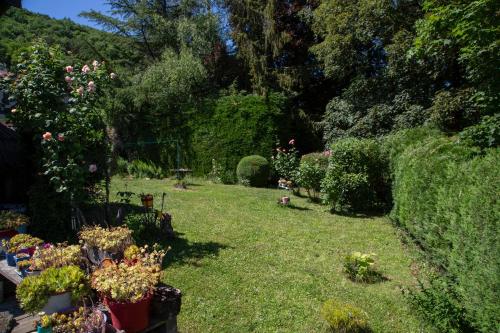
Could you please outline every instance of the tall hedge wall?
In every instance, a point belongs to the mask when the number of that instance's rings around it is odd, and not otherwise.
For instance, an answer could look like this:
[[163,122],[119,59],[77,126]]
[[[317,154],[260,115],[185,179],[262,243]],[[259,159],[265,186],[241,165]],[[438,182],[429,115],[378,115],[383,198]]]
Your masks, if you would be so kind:
[[203,111],[192,124],[193,132],[192,143],[194,158],[192,165],[195,174],[200,175],[208,174],[212,167],[212,158],[228,170],[234,173],[237,165],[242,157],[255,154],[270,158],[277,140],[280,135],[278,129],[285,129],[283,115],[286,99],[282,94],[272,93],[267,97],[242,93],[235,93],[230,95],[223,96],[205,103]]
[[[442,268],[442,277],[451,289],[433,290],[434,299],[448,299],[451,295],[462,308],[464,320],[478,332],[498,332],[500,328],[500,278],[500,242],[499,238],[500,204],[498,199],[500,191],[500,152],[498,148],[489,149],[483,154],[479,154],[477,149],[460,144],[452,139],[430,135],[423,135],[401,152],[392,154],[393,180],[393,195],[394,205],[391,216],[420,243],[432,262]],[[442,318],[443,322],[449,318]]]

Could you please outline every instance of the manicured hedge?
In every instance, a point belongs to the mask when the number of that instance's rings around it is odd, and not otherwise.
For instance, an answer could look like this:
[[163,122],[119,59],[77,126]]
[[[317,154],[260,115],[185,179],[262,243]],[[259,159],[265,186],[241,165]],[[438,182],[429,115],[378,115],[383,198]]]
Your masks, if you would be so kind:
[[272,93],[267,97],[242,93],[234,93],[234,94],[222,96],[216,99],[206,101],[202,110],[190,126],[193,130],[192,143],[194,158],[191,164],[195,175],[206,175],[212,171],[213,160],[228,172],[235,174],[236,167],[241,158],[248,155],[256,154],[261,155],[269,159],[272,155],[277,140],[280,136],[278,129],[283,128],[286,122],[283,118],[283,113],[287,99],[282,94]]
[[252,156],[247,156],[241,159],[237,166],[237,176],[240,183],[244,185],[256,187],[264,187],[267,185],[270,173],[270,165],[268,161],[263,157],[258,155],[250,155]]
[[[404,150],[391,155],[393,170],[393,194],[394,206],[390,216],[411,234],[428,255],[429,259],[441,270],[440,284],[447,286],[436,288],[437,283],[426,286],[434,290],[423,291],[420,300],[427,298],[426,316],[433,319],[438,327],[446,327],[447,331],[461,331],[464,327],[457,327],[462,320],[479,332],[495,332],[499,331],[500,295],[500,244],[499,240],[500,204],[498,197],[500,190],[500,151],[495,148],[484,151],[480,155],[478,149],[441,136],[420,135],[413,144],[408,144]],[[464,318],[450,318],[452,310],[438,312],[442,303],[459,305]],[[404,142],[402,134],[399,140]]]

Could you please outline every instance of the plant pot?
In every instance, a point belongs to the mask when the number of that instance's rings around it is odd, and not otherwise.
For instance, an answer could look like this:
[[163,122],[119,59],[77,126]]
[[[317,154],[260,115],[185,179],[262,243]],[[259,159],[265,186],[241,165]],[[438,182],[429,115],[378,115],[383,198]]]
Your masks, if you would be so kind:
[[16,231],[20,234],[26,234],[27,232],[27,224],[23,224],[19,226],[16,229]]
[[50,296],[48,301],[41,311],[45,312],[47,314],[52,314],[58,312],[60,312],[71,307],[71,293],[69,292],[59,294]]
[[113,327],[120,330],[124,330],[128,333],[135,333],[143,330],[148,327],[149,323],[150,311],[151,295],[148,295],[139,301],[134,303],[123,303],[115,302],[105,297],[104,302],[106,304],[110,311]]
[[8,253],[8,251],[6,254],[6,258],[8,266],[14,267],[16,266],[15,255],[14,253]]
[[52,333],[52,329],[51,327],[47,327],[45,328],[38,325],[37,326],[37,333]]
[[24,273],[26,277],[31,276],[35,276],[40,274],[42,272],[39,270],[30,270],[29,268],[24,270]]
[[33,255],[36,250],[36,247],[32,246],[34,247],[25,248],[21,249],[18,253],[25,253],[31,255],[29,256],[33,256]]
[[141,197],[141,201],[143,206],[146,208],[152,208],[153,206],[153,196],[149,194]]

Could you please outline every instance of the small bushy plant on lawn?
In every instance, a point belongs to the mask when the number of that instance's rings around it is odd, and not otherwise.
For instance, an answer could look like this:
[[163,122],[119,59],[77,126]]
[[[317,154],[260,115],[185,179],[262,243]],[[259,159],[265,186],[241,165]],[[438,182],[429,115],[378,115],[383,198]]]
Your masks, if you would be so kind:
[[361,282],[374,282],[380,278],[380,274],[374,269],[375,262],[374,258],[375,254],[367,254],[359,252],[354,252],[344,257],[344,270],[350,279],[354,281]]
[[321,189],[321,183],[326,175],[326,171],[328,166],[328,153],[311,153],[302,156],[299,168],[296,176],[296,180],[299,186],[303,187],[307,192],[308,196],[312,199],[316,199]]
[[326,320],[330,327],[332,332],[337,333],[359,333],[370,332],[367,314],[362,310],[350,304],[344,304],[334,299],[330,299],[324,303],[321,309],[321,316]]
[[300,164],[300,159],[297,151],[295,147],[295,140],[291,139],[289,142],[289,149],[281,147],[276,148],[276,155],[272,157],[272,165],[273,169],[277,176],[284,179],[288,181],[295,181],[297,174],[298,168]]
[[329,159],[329,165],[321,186],[325,203],[329,204],[333,211],[342,212],[364,212],[384,209],[387,204],[390,192],[388,182],[387,161],[382,155],[377,141],[370,139],[358,139],[351,138],[338,141],[331,145],[331,155]]
[[237,176],[240,183],[247,186],[258,187],[266,187],[270,173],[270,166],[268,161],[264,157],[257,155],[253,155],[242,158],[237,167]]

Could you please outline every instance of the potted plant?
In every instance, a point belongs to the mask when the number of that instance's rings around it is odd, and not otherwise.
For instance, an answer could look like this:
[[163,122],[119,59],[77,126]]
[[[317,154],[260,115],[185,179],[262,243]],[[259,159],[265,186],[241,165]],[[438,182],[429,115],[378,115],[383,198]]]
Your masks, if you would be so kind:
[[31,260],[33,270],[41,271],[51,267],[62,267],[70,265],[80,266],[83,260],[82,257],[81,249],[79,245],[74,245],[58,244],[39,248],[36,250]]
[[75,311],[68,313],[56,313],[48,315],[43,312],[39,314],[40,319],[38,320],[37,325],[38,332],[45,333],[66,333],[70,332],[89,333],[106,333],[106,316],[103,312],[96,308],[90,308],[80,307]]
[[156,250],[147,253],[147,247],[141,249],[141,255],[135,255],[130,259],[137,260],[134,264],[122,262],[115,265],[110,265],[95,271],[92,275],[92,287],[100,293],[104,300],[104,302],[109,309],[113,325],[116,328],[131,333],[138,332],[146,328],[149,324],[150,304],[152,296],[156,286],[160,280],[161,268],[160,264],[166,251]]
[[[18,213],[10,211],[0,211],[0,238],[9,238],[13,236],[17,233],[26,233],[27,226],[29,222],[29,218],[25,215]],[[15,231],[14,235],[12,233]]]
[[28,253],[24,253],[20,252],[22,253],[17,253],[14,257],[15,262],[16,264],[16,268],[18,271],[19,272],[21,271],[19,267],[20,263],[24,262],[28,262],[29,264],[28,260],[30,259],[30,255]]
[[141,194],[140,196],[143,207],[148,208],[152,208],[153,206],[153,195],[151,194]]
[[84,249],[87,253],[87,257],[92,261],[94,265],[98,266],[102,260],[106,258],[121,259],[124,251],[129,245],[133,244],[132,231],[126,227],[103,228],[99,226],[95,226],[93,227],[85,227],[79,234],[79,238],[84,245]]
[[9,240],[2,240],[2,244],[6,252],[7,262],[9,266],[15,266],[16,264],[15,258],[14,258],[16,254],[22,252],[27,253],[31,256],[35,251],[36,247],[44,243],[42,240],[36,237],[31,236],[27,234],[19,234],[14,236]]
[[17,263],[17,272],[21,277],[25,277],[27,276],[26,271],[31,265],[31,264],[29,260],[25,260]]
[[87,279],[83,270],[76,266],[68,266],[60,268],[49,268],[39,274],[41,275],[26,277],[17,287],[16,294],[21,306],[25,311],[33,313],[43,311],[48,314],[54,313],[70,307],[74,303],[81,300],[89,291]]

